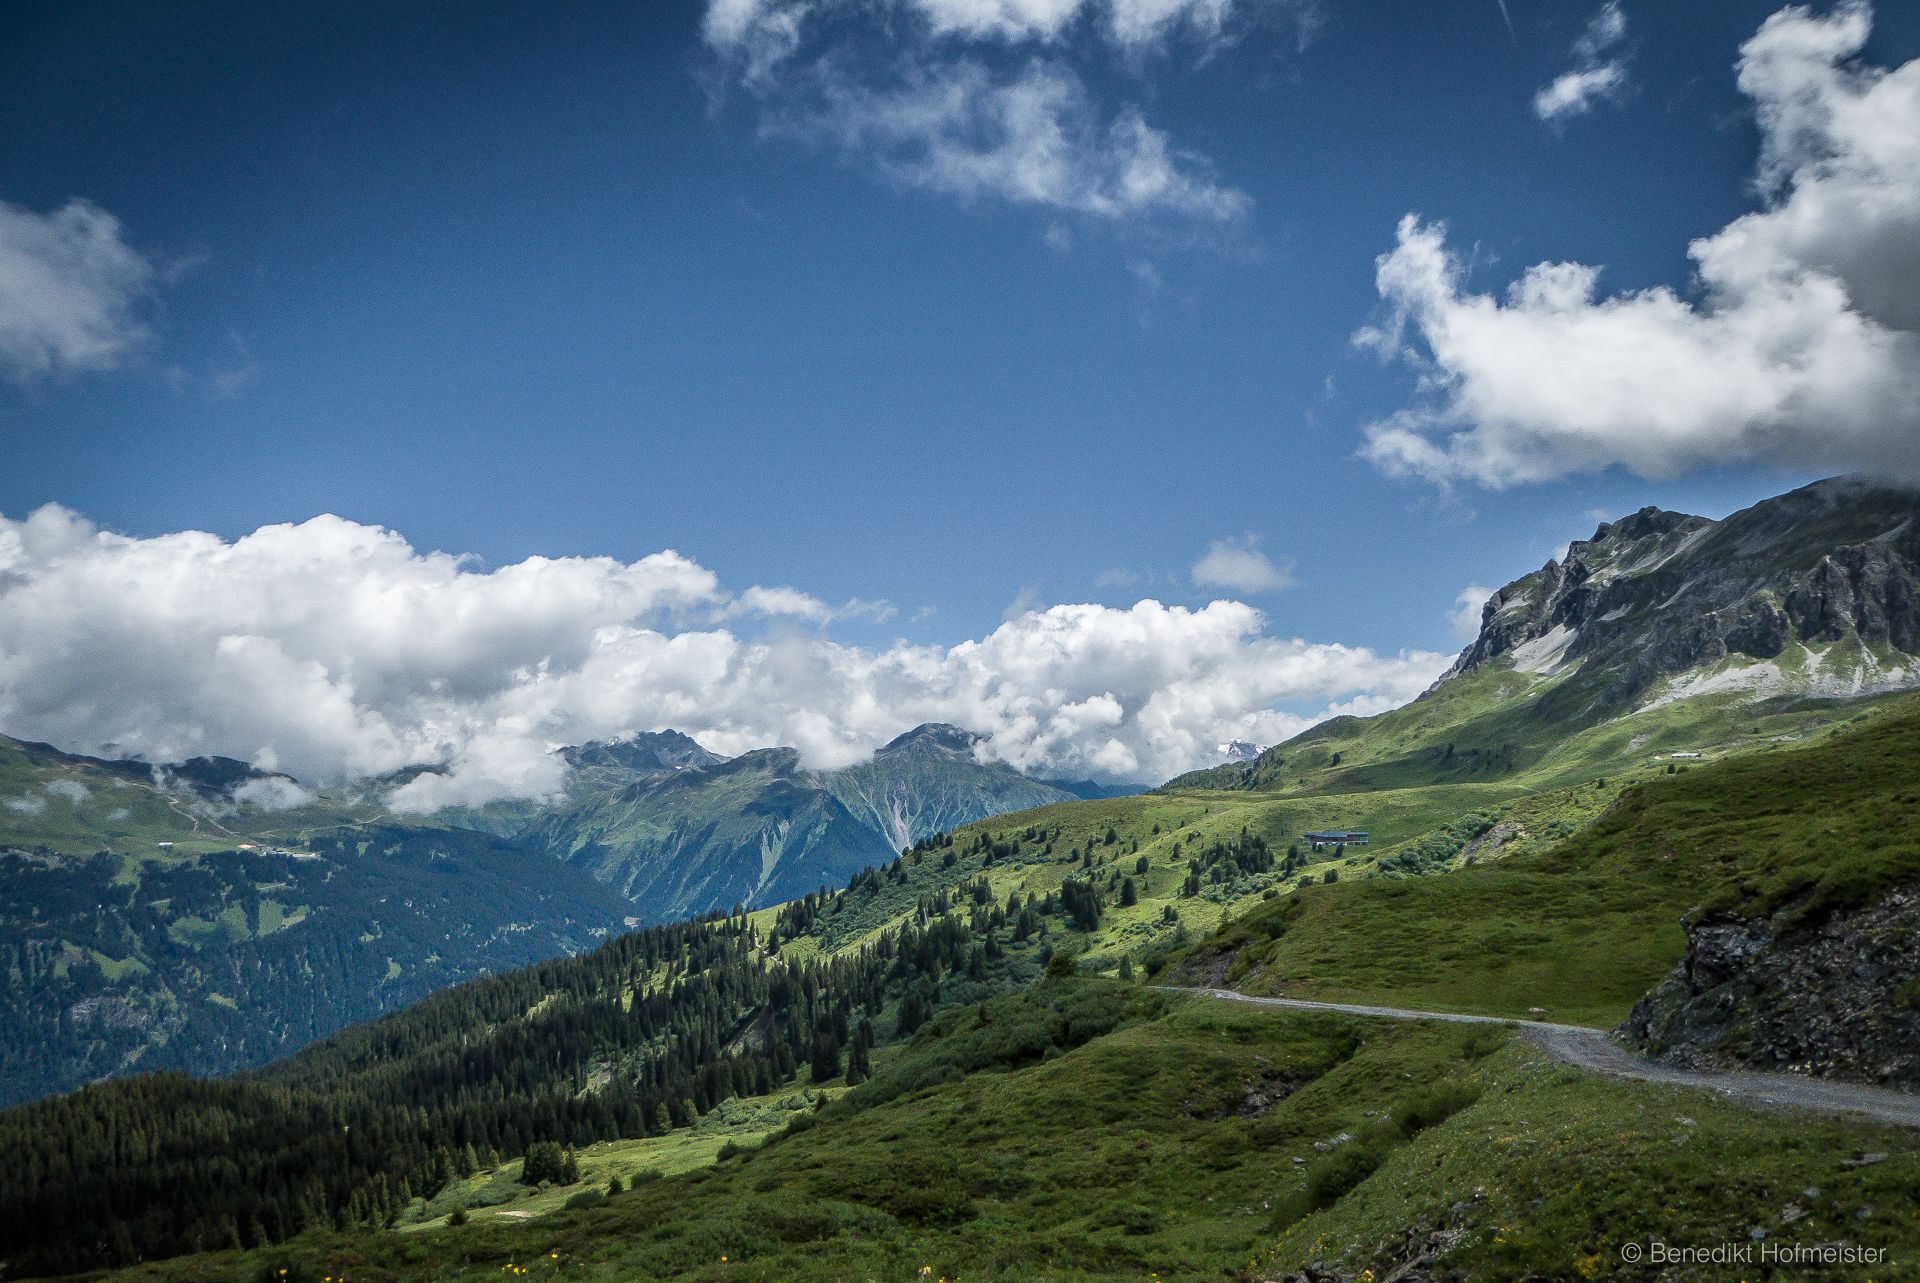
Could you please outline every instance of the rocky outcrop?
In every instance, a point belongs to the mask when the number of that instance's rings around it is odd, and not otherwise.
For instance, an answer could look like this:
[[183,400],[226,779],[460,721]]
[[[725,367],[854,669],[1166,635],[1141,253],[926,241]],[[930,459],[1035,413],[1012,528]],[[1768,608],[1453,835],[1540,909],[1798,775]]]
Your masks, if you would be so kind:
[[[1721,521],[1649,508],[1597,529],[1592,539],[1571,543],[1566,556],[1494,593],[1483,609],[1481,631],[1441,681],[1505,657],[1522,671],[1553,672],[1577,663],[1589,677],[1590,695],[1604,710],[1630,704],[1657,681],[1738,656],[1760,661],[1779,658],[1794,642],[1817,647],[1853,638],[1870,648],[1920,656],[1920,495],[1839,477],[1777,497]],[[1886,676],[1895,685],[1920,682],[1920,662]]]
[[1914,945],[1920,938],[1920,889],[1907,888],[1889,895],[1868,909],[1833,916],[1818,926],[1777,935],[1767,923],[1718,913],[1687,924],[1687,952],[1666,980],[1637,1004],[1623,1029],[1648,1053],[1671,1063],[1694,1068],[1742,1067],[1799,1072],[1920,1090],[1920,960]]

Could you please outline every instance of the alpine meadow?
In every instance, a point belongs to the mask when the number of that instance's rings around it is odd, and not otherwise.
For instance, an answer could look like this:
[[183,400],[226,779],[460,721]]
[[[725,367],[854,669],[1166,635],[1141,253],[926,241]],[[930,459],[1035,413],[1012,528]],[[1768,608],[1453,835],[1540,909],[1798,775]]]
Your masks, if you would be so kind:
[[678,0],[658,5],[170,7],[90,0],[16,5],[0,18],[0,1209],[0,1279],[156,1283],[1404,1283],[1920,1279],[1920,10],[1859,0],[1369,6],[1333,0]]

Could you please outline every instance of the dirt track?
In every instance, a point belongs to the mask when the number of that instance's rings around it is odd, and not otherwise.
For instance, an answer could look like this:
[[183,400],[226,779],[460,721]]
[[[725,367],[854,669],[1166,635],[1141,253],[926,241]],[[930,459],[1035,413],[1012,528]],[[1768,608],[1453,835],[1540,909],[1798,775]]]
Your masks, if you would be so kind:
[[1292,1010],[1329,1011],[1365,1017],[1511,1026],[1525,1034],[1555,1058],[1606,1075],[1710,1091],[1737,1102],[1855,1116],[1900,1126],[1920,1128],[1920,1095],[1861,1085],[1775,1073],[1748,1071],[1710,1072],[1676,1068],[1641,1057],[1620,1044],[1607,1031],[1588,1027],[1409,1009],[1250,996],[1226,989],[1169,987],[1171,991]]

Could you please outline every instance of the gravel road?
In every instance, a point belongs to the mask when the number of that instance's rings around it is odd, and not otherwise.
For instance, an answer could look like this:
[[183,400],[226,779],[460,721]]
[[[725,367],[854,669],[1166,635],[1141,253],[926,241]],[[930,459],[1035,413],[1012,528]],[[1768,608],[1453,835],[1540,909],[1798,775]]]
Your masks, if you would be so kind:
[[1675,1068],[1640,1056],[1619,1043],[1608,1031],[1588,1027],[1389,1007],[1252,996],[1227,989],[1168,987],[1171,991],[1292,1010],[1335,1012],[1365,1017],[1511,1026],[1527,1035],[1553,1057],[1584,1069],[1612,1076],[1710,1091],[1730,1101],[1861,1117],[1900,1126],[1920,1128],[1920,1095],[1880,1088],[1786,1074],[1749,1071],[1710,1072]]

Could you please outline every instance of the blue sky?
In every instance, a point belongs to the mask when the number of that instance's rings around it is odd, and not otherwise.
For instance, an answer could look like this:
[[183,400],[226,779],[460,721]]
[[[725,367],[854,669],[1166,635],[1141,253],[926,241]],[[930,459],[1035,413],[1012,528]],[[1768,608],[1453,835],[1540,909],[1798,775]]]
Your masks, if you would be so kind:
[[[848,644],[955,643],[989,634],[1015,604],[1249,601],[1275,635],[1374,648],[1452,650],[1457,593],[1517,577],[1609,515],[1650,503],[1718,515],[1839,466],[1878,465],[1912,441],[1869,426],[1837,445],[1780,443],[1779,422],[1820,395],[1799,387],[1696,445],[1538,443],[1514,377],[1479,348],[1442,357],[1462,400],[1441,411],[1418,366],[1471,292],[1498,294],[1536,262],[1602,264],[1598,296],[1670,285],[1680,310],[1704,307],[1687,244],[1792,194],[1754,192],[1761,134],[1735,66],[1775,4],[1621,5],[1513,1],[1445,4],[1196,4],[1147,37],[1117,34],[1124,5],[1090,5],[1056,32],[1008,29],[1028,0],[896,0],[869,7],[730,0],[745,34],[731,40],[704,4],[502,6],[12,5],[0,17],[0,197],[24,219],[90,201],[148,274],[127,289],[124,346],[0,380],[0,512],[15,520],[52,501],[128,537],[201,529],[226,538],[328,512],[497,567],[535,555],[637,558],[672,547],[731,584],[793,585],[827,602],[885,599],[897,613],[834,624]],[[903,120],[969,69],[990,88],[1066,84],[1067,144],[1113,155],[1116,122],[1139,121],[1184,189],[1130,203],[1097,177],[1037,197],[971,151],[964,178]],[[1444,221],[1459,293],[1417,282],[1384,299],[1375,271],[1405,215]],[[1410,410],[1425,441],[1499,414],[1513,423],[1438,460],[1398,446],[1368,450],[1369,429]],[[1860,55],[1867,66],[1900,67],[1920,53],[1920,11],[1884,4]],[[1255,548],[1283,573],[1206,586],[1192,568],[1217,540]],[[1586,110],[1544,119],[1535,95],[1583,68],[1597,73]],[[1355,332],[1392,323],[1397,308],[1414,338],[1363,351]],[[767,67],[753,64],[769,31],[799,33]]]

